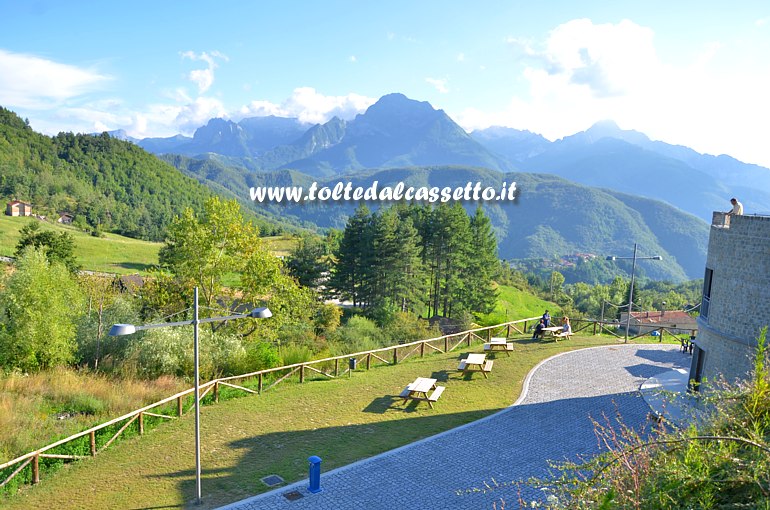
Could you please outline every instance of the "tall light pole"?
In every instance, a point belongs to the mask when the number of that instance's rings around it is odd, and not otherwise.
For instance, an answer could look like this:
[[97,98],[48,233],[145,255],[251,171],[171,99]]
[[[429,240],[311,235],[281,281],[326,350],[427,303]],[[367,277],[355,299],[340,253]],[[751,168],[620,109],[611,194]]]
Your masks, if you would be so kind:
[[607,256],[607,260],[615,261],[616,260],[625,260],[632,259],[632,263],[631,280],[630,284],[628,308],[626,324],[625,338],[624,342],[627,343],[629,335],[630,320],[633,302],[633,295],[635,271],[636,260],[662,260],[662,256],[658,255],[645,257],[637,257],[637,243],[634,243],[633,257],[629,257]]
[[109,336],[119,336],[132,334],[139,330],[189,325],[194,325],[194,354],[195,434],[196,482],[196,504],[201,504],[201,485],[200,422],[199,341],[199,323],[220,322],[244,318],[268,318],[272,316],[271,311],[265,307],[256,308],[245,314],[237,314],[224,317],[215,317],[199,320],[198,287],[194,288],[193,320],[144,325],[114,324],[109,331]]

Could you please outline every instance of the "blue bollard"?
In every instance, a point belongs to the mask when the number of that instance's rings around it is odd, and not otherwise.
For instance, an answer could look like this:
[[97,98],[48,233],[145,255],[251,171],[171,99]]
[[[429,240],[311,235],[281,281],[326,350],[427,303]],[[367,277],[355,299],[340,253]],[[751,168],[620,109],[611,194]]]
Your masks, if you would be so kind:
[[312,456],[307,459],[310,463],[309,468],[309,484],[308,491],[311,493],[318,493],[322,491],[320,485],[321,463],[322,459],[317,456]]

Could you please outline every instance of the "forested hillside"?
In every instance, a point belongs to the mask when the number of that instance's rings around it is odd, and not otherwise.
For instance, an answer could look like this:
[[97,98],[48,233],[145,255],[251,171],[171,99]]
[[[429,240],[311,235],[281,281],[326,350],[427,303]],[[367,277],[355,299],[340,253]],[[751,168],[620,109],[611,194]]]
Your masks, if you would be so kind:
[[52,138],[35,132],[13,112],[0,107],[0,196],[3,200],[16,199],[32,203],[34,213],[51,217],[67,211],[75,216],[75,225],[96,231],[110,231],[132,237],[157,241],[162,240],[167,224],[187,207],[199,211],[212,192],[204,186],[131,143],[115,139],[106,134],[92,135],[62,133]]
[[[471,201],[463,204],[470,213],[480,204],[491,221],[499,244],[499,257],[505,259],[549,259],[577,253],[588,253],[600,256],[610,254],[626,255],[636,242],[647,252],[663,255],[663,261],[653,264],[642,264],[641,268],[649,278],[677,281],[702,277],[709,228],[706,223],[665,203],[581,185],[547,174],[512,173],[502,174],[488,169],[458,166],[394,168],[317,181],[318,185],[333,187],[337,182],[350,180],[352,186],[368,188],[376,181],[380,189],[402,182],[407,186],[420,187],[464,186],[469,182],[478,182],[499,190],[504,182],[516,182],[520,193],[513,203],[492,201],[475,203]],[[321,227],[343,228],[357,205],[351,202],[313,202],[304,204],[276,203],[255,204],[265,210],[285,218],[293,216],[300,221],[312,221]],[[256,181],[265,186],[307,186],[312,179],[300,173],[284,171],[256,174]],[[380,204],[373,201],[369,206],[375,210]],[[604,281],[608,278],[593,278],[589,281]],[[615,267],[626,268],[621,264],[606,264]]]

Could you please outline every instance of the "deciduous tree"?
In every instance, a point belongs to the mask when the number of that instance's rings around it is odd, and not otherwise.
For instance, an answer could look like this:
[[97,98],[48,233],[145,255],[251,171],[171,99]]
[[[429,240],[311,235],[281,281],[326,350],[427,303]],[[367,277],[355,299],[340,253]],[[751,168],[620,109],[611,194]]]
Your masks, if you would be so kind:
[[69,364],[75,361],[76,343],[76,323],[83,310],[83,297],[77,283],[64,265],[58,262],[49,262],[43,250],[30,247],[22,252],[16,263],[16,269],[7,279],[0,292],[0,366],[31,371]]

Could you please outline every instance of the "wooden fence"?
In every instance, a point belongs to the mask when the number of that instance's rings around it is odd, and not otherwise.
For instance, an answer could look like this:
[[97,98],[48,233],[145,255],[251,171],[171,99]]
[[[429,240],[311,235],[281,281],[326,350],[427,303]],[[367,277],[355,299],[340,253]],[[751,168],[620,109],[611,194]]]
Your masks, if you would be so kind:
[[[606,333],[614,336],[618,338],[625,338],[625,334],[617,334],[616,329],[625,330],[625,324],[612,321],[604,321],[592,319],[571,319],[574,333],[591,329],[592,335]],[[654,332],[658,332],[659,338],[659,342],[662,342],[666,333],[679,340],[684,333],[676,333],[683,328],[672,328],[665,326],[658,326],[651,324],[645,324],[643,325],[634,325],[640,332],[634,335],[629,335],[629,340],[631,340],[652,334]],[[689,336],[693,337],[697,334],[697,329],[692,329]]]
[[[539,317],[513,321],[493,326],[483,327],[430,339],[395,345],[372,350],[299,363],[233,376],[215,379],[199,385],[201,400],[213,390],[213,400],[218,402],[220,387],[234,388],[252,394],[258,394],[275,386],[296,374],[300,383],[304,383],[308,372],[330,378],[336,378],[349,372],[351,358],[356,360],[356,365],[363,365],[368,370],[374,364],[395,364],[410,357],[434,352],[445,353],[452,351],[461,345],[471,346],[476,341],[487,342],[495,332],[509,337],[513,332],[523,334],[528,331],[528,325],[538,321]],[[133,424],[137,422],[137,431],[141,436],[144,432],[144,418],[149,417],[165,419],[176,419],[185,413],[184,404],[188,396],[194,396],[195,389],[191,388],[161,400],[13,459],[0,465],[0,472],[16,467],[0,484],[0,488],[6,485],[31,464],[31,482],[36,485],[40,480],[40,459],[77,460],[94,456],[108,447]],[[50,451],[85,437],[89,438],[89,455],[56,454]],[[106,442],[97,448],[97,432],[122,424]],[[245,379],[257,379],[257,391],[234,383]],[[154,411],[158,408],[175,402],[175,409],[169,415]],[[271,376],[278,376],[266,389],[263,384]]]

